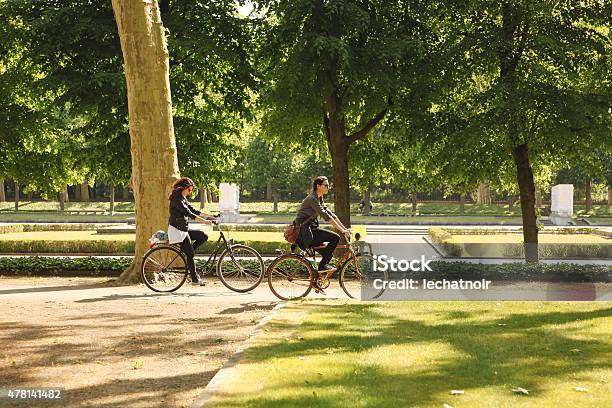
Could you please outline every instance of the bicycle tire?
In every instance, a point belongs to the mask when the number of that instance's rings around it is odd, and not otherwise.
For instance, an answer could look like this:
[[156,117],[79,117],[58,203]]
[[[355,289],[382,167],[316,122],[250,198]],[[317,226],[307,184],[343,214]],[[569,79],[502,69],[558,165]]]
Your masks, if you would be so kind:
[[[229,289],[236,292],[242,293],[250,291],[254,289],[260,284],[263,279],[265,271],[264,263],[262,257],[254,248],[240,244],[236,244],[228,247],[221,254],[217,263],[217,274],[224,285]],[[239,253],[238,251],[249,253],[253,259],[249,260],[244,260],[246,267],[240,264],[236,264],[236,259],[232,255],[233,252]],[[231,257],[231,263],[237,266],[237,270],[223,270],[222,265],[224,260],[227,256]],[[238,282],[247,282],[247,286],[239,286]],[[257,268],[257,274],[253,274],[255,268]],[[251,263],[255,263],[254,264],[251,271]]]
[[[183,253],[178,249],[169,245],[159,245],[146,252],[142,259],[140,271],[142,280],[148,288],[156,292],[162,292],[169,293],[178,290],[186,281],[188,274],[187,262]],[[162,282],[168,283],[168,288],[164,289],[162,284],[156,285]]]
[[[347,259],[339,268],[339,283],[344,291],[349,297],[354,299],[361,298],[361,300],[371,300],[380,297],[385,289],[376,290],[369,287],[369,283],[374,279],[380,277],[386,281],[388,277],[387,271],[374,273],[373,268],[373,258],[371,255],[358,253],[355,257]],[[360,271],[358,275],[355,271],[355,262],[361,269],[366,268],[368,270]]]
[[[278,257],[272,262],[268,268],[268,284],[273,294],[282,300],[290,300],[306,297],[313,287],[313,281],[314,271],[311,264],[304,257],[294,254],[286,254]],[[295,296],[291,295],[296,292]]]

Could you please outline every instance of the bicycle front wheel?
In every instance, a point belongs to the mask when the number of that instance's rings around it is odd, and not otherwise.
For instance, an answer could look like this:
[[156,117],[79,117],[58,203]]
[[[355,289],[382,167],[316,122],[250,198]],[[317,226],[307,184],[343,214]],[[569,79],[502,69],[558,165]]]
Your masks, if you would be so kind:
[[185,258],[181,251],[171,246],[166,246],[162,245],[149,250],[143,257],[141,265],[141,274],[143,281],[147,287],[156,292],[173,292],[182,286],[187,278],[188,272]]
[[257,287],[263,279],[264,273],[264,263],[259,253],[253,248],[239,244],[228,247],[221,255],[217,264],[217,273],[222,283],[231,290],[238,292],[247,292]]
[[339,279],[340,286],[349,297],[355,299],[369,300],[377,298],[383,293],[384,289],[374,289],[373,283],[375,279],[382,279],[385,281],[388,279],[387,272],[374,271],[374,258],[370,255],[358,254],[350,258],[342,264],[340,268]]
[[286,254],[276,258],[268,268],[268,281],[271,291],[279,298],[283,300],[289,300],[304,297],[309,293],[312,288],[314,270],[308,261],[299,255],[291,254]]

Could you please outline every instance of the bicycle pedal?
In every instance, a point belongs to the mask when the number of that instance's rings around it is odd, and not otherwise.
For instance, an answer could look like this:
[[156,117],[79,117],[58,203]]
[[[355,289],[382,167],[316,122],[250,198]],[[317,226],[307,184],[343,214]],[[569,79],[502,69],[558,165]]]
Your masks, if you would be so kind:
[[315,293],[319,294],[326,295],[326,292],[322,289],[317,287],[313,288],[315,289]]

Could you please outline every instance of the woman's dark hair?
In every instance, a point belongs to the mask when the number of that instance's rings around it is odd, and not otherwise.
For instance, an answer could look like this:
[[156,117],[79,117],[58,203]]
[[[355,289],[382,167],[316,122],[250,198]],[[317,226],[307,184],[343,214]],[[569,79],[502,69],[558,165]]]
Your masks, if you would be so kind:
[[172,187],[172,191],[169,197],[169,201],[175,198],[176,196],[180,195],[183,190],[191,186],[194,186],[194,183],[190,178],[184,177],[174,182],[174,183]]
[[313,193],[316,193],[317,187],[318,185],[322,185],[325,181],[328,181],[328,178],[325,176],[317,176],[313,181],[312,187],[313,191]]

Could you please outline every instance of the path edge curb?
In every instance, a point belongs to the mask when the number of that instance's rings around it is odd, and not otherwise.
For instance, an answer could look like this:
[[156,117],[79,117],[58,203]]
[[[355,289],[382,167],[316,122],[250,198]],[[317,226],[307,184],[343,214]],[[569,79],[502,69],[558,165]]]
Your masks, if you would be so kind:
[[206,405],[209,400],[217,393],[224,382],[233,376],[235,369],[245,350],[249,348],[257,335],[264,329],[264,327],[287,303],[284,301],[277,304],[272,310],[270,314],[266,316],[256,325],[254,330],[250,337],[246,339],[242,347],[241,347],[226,361],[209,382],[203,391],[190,406],[193,408],[200,408]]

